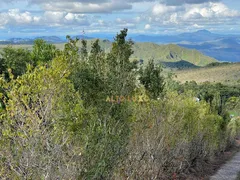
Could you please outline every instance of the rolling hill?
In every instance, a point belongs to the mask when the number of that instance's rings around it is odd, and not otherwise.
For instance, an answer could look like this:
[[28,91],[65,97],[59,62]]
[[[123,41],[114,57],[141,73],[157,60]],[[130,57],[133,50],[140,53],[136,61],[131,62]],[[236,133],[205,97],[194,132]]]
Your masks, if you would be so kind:
[[[179,46],[174,44],[164,45],[160,45],[152,43],[135,43],[133,47],[134,54],[133,54],[131,58],[134,59],[138,60],[142,59],[145,65],[150,58],[154,58],[155,62],[159,63],[163,62],[166,66],[170,65],[171,68],[181,66],[183,69],[183,67],[204,66],[213,62],[217,62],[217,60],[213,58],[206,56],[198,51],[185,48]],[[107,40],[100,40],[100,45],[105,52],[109,52],[111,48],[111,41]],[[22,45],[14,45],[14,47],[20,47],[24,48],[31,49],[32,45],[29,45],[26,44]],[[87,40],[88,44],[88,49],[90,52],[91,45],[94,41],[94,39],[89,39],[91,40]],[[64,47],[64,43],[59,43],[55,44],[59,49],[63,49]],[[0,51],[2,47],[6,47],[6,45],[0,45]],[[79,41],[79,46],[81,46],[80,43]]]
[[184,83],[187,81],[196,81],[197,83],[210,82],[216,83],[218,82],[229,85],[236,85],[240,83],[240,63],[229,63],[231,64],[226,64],[218,66],[208,67],[200,68],[196,69],[192,69],[175,71],[175,73],[177,76],[176,80],[180,81],[180,82]]
[[215,58],[221,61],[238,62],[240,62],[240,35],[222,34],[216,34],[206,30],[198,30],[200,31],[193,32],[189,32],[176,35],[165,35],[167,36],[159,35],[152,36],[150,35],[141,35],[135,36],[132,38],[134,41],[141,42],[153,42],[159,44],[174,43],[186,48],[195,49],[203,53],[208,56]]
[[[159,45],[154,43],[147,43],[136,42],[133,47],[134,54],[132,55],[132,59],[138,59],[136,60],[142,59],[144,64],[151,58],[152,58],[158,63],[162,62],[166,65],[168,65],[167,62],[175,63],[178,62],[177,65],[181,65],[186,65],[186,67],[199,66],[204,66],[206,65],[217,61],[216,59],[206,56],[198,51],[185,48],[179,46],[174,44],[163,45]],[[105,52],[109,52],[111,48],[111,42],[108,40],[100,40],[100,45]],[[91,44],[92,44],[94,40],[92,39],[93,40],[88,40],[88,48],[90,51]],[[57,47],[61,49],[63,48],[63,44],[57,44]],[[188,62],[188,64],[185,63],[183,64],[180,62]]]
[[142,59],[147,60],[150,58],[154,58],[156,61],[161,62],[176,62],[183,61],[191,63],[192,65],[199,66],[204,66],[213,62],[216,62],[217,60],[213,58],[206,56],[198,51],[196,50],[187,49],[174,44],[164,45],[159,45],[152,43],[136,43],[133,48],[134,52],[134,53],[133,57]]

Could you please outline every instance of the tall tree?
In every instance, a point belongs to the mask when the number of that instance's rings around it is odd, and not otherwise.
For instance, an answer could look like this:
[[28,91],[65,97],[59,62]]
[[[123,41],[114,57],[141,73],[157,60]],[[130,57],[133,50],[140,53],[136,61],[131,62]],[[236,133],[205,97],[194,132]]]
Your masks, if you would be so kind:
[[86,60],[88,56],[87,45],[87,41],[83,39],[82,38],[81,43],[82,45],[80,49],[81,59],[82,60]]
[[101,46],[99,44],[99,39],[98,39],[94,41],[91,47],[91,49],[89,59],[89,63],[91,67],[92,67],[94,71],[96,71],[99,76],[104,76],[105,72],[106,69],[104,68],[106,67],[105,54],[101,48]]
[[153,59],[151,59],[148,63],[145,69],[141,67],[140,72],[140,77],[139,79],[141,83],[142,83],[148,92],[151,98],[155,99],[158,98],[163,91],[165,85],[164,81],[164,77],[162,75],[162,69],[161,65],[155,65]]
[[112,45],[112,48],[107,58],[108,62],[108,69],[109,67],[108,73],[110,88],[110,92],[108,93],[115,95],[130,95],[130,93],[132,93],[135,88],[136,81],[136,74],[134,70],[135,69],[137,68],[136,63],[131,61],[130,60],[131,55],[134,53],[132,49],[133,45],[134,44],[132,40],[126,40],[127,34],[128,29],[124,29],[119,33],[121,34],[117,34]]

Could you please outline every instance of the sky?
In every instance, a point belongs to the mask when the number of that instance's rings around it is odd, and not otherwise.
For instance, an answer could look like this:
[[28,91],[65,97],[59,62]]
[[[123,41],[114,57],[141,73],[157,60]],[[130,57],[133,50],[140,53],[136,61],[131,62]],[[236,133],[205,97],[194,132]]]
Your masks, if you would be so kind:
[[205,29],[215,33],[234,34],[240,34],[240,0],[67,0],[0,0],[0,39],[6,39],[12,37],[26,37],[49,36],[54,35],[61,36],[81,34],[84,30],[86,35],[99,34],[115,34],[124,28],[128,28],[130,34],[146,34],[150,35],[163,34],[179,34],[183,32],[190,32]]

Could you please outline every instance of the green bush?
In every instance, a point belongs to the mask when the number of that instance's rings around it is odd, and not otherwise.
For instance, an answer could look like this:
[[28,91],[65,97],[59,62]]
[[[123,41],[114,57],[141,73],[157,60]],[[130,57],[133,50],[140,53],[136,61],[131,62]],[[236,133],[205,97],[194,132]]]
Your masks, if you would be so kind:
[[226,140],[224,137],[222,126],[223,120],[219,115],[211,113],[209,104],[205,102],[196,102],[193,96],[183,94],[179,96],[175,93],[168,93],[164,99],[157,101],[151,101],[150,103],[142,105],[135,105],[135,121],[132,127],[132,134],[127,148],[128,152],[128,156],[115,174],[128,177],[135,179],[156,178],[171,178],[171,174],[174,173],[188,172],[190,168],[200,167],[202,161],[207,160],[214,156],[215,153],[225,148]]
[[227,127],[227,129],[229,137],[229,141],[233,143],[234,143],[235,138],[239,136],[240,134],[240,117],[235,117],[231,119]]

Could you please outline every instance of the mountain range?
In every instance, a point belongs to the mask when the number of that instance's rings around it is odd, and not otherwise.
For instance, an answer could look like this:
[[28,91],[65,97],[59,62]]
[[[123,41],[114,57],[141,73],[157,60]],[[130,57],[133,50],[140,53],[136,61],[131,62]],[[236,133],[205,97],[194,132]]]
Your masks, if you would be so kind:
[[134,41],[141,42],[153,42],[159,44],[163,44],[172,43],[177,44],[183,47],[194,49],[198,50],[204,54],[212,57],[221,61],[236,62],[240,62],[240,35],[226,35],[211,33],[210,31],[204,30],[198,30],[200,31],[189,33],[184,33],[177,35],[169,36],[165,36],[159,35],[157,36],[139,35],[132,38]]
[[31,38],[12,38],[5,40],[0,40],[0,44],[5,45],[12,45],[27,44],[33,44],[36,39],[42,39],[49,43],[62,43],[66,41],[64,39],[63,41],[60,37],[54,36],[39,36],[41,37]]
[[[0,40],[0,44],[3,45],[12,45],[29,44],[33,44],[36,39],[42,39],[49,43],[54,43],[54,44],[58,43],[62,43],[67,42],[66,39],[61,38],[57,36],[38,36],[40,37],[30,38],[12,38],[5,40]],[[80,39],[84,38],[85,39],[94,39],[94,37],[90,37],[81,35],[77,35],[72,37],[73,39],[77,38]]]
[[[211,57],[207,56],[200,52],[196,50],[192,49],[188,49],[175,44],[160,44],[145,42],[138,42],[134,43],[133,48],[134,53],[131,57],[132,60],[141,60],[145,64],[147,63],[150,58],[154,59],[156,63],[161,63],[171,68],[175,68],[175,67],[184,69],[187,68],[191,68],[196,67],[203,66],[207,65],[211,63],[218,62],[217,60]],[[105,52],[109,52],[112,46],[112,45],[111,41],[107,40],[101,40],[100,39],[99,44],[101,47]],[[88,52],[90,51],[92,43],[93,43],[95,39],[89,39],[91,40],[87,40],[87,44]],[[64,44],[56,44],[57,48],[62,49],[64,48]],[[81,42],[79,42],[79,46],[81,46]]]
[[[187,33],[184,33],[176,35],[154,35],[156,36],[148,35],[128,35],[134,42],[145,43],[166,44],[175,44],[186,48],[200,51],[203,55],[209,56],[220,61],[231,62],[240,62],[240,35],[232,35],[216,34],[206,30],[199,30],[199,31]],[[43,37],[29,38],[13,38],[6,40],[0,40],[0,44],[13,44],[11,45],[20,44],[33,44],[34,40],[40,38],[50,43],[58,44],[66,42],[66,40],[56,36],[41,36]],[[81,39],[83,38],[89,40],[97,38],[103,39],[103,36],[106,40],[111,41],[113,40],[113,35],[104,35],[98,34],[96,35],[87,36],[79,35],[73,36],[73,38],[77,38]],[[149,51],[149,53],[145,53],[147,56],[152,57],[152,54],[160,54],[157,52],[152,53],[152,48],[148,49],[141,49],[144,51]],[[184,58],[180,60],[185,60]]]

